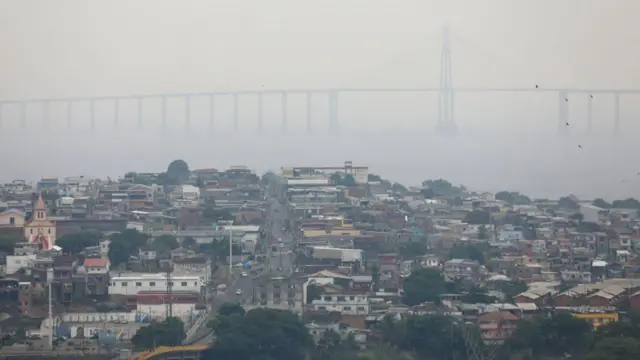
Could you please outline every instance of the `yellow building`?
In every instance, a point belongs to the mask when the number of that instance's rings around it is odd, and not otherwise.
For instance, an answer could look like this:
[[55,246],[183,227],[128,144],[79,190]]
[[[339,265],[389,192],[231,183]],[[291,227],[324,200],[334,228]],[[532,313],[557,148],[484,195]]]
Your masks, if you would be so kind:
[[594,328],[594,329],[601,325],[611,322],[618,321],[619,317],[618,313],[612,312],[614,313],[574,313],[573,316],[577,318],[586,320],[591,322]]
[[25,217],[24,212],[16,209],[9,209],[3,212],[0,212],[0,226],[13,227],[23,227],[25,221]]
[[28,243],[37,244],[44,250],[49,250],[55,245],[56,235],[56,230],[55,223],[49,220],[45,204],[41,194],[40,194],[34,206],[33,213],[31,219],[24,224],[24,235]]

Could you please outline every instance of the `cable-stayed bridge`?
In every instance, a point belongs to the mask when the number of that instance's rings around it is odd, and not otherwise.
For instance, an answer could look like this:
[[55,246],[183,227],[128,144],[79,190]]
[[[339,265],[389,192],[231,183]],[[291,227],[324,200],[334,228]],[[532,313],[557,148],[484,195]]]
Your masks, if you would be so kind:
[[[0,100],[0,130],[5,123],[17,121],[21,126],[26,128],[28,120],[27,115],[29,109],[36,107],[40,109],[41,122],[46,126],[50,122],[52,105],[66,105],[66,126],[70,129],[75,121],[88,121],[91,129],[96,128],[96,107],[107,103],[113,106],[113,128],[118,129],[122,103],[136,102],[138,125],[141,129],[147,100],[155,100],[159,102],[160,109],[159,122],[164,130],[168,126],[168,101],[178,99],[183,101],[183,112],[184,128],[189,129],[191,125],[192,100],[204,97],[208,99],[208,107],[209,126],[212,131],[216,126],[216,104],[221,98],[232,97],[232,128],[238,130],[240,123],[239,115],[241,103],[240,99],[246,96],[257,97],[257,104],[255,124],[258,133],[264,130],[264,114],[263,107],[266,97],[279,96],[280,130],[285,134],[289,127],[288,111],[290,96],[305,96],[305,105],[304,118],[306,131],[311,134],[314,129],[312,99],[319,95],[327,99],[329,131],[333,133],[338,132],[340,127],[340,97],[348,94],[385,93],[432,93],[438,96],[436,133],[454,135],[459,131],[455,115],[455,96],[462,93],[540,93],[553,94],[557,99],[557,115],[558,133],[567,134],[571,128],[565,125],[569,122],[569,98],[580,96],[587,98],[586,120],[588,132],[593,128],[593,97],[604,94],[613,96],[612,130],[614,134],[619,134],[621,125],[620,112],[620,96],[630,94],[640,94],[640,89],[541,88],[534,86],[526,88],[454,87],[452,79],[453,72],[451,63],[450,32],[445,27],[442,37],[442,46],[440,62],[440,78],[438,87],[363,88],[336,88],[258,89],[185,93],[142,94],[122,96],[43,98],[12,100]],[[88,105],[88,114],[80,119],[75,119],[72,112],[75,107]],[[5,110],[13,107],[18,111],[16,116],[8,117]]]

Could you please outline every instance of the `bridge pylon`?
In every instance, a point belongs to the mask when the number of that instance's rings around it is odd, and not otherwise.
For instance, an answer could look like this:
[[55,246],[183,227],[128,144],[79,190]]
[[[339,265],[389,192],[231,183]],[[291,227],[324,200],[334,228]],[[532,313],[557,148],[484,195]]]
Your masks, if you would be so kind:
[[451,62],[450,39],[449,31],[448,27],[445,27],[443,33],[443,46],[441,56],[440,81],[439,101],[438,106],[438,121],[435,129],[437,133],[444,135],[456,135],[458,132],[458,127],[455,122],[454,111],[454,92],[452,89],[452,71]]

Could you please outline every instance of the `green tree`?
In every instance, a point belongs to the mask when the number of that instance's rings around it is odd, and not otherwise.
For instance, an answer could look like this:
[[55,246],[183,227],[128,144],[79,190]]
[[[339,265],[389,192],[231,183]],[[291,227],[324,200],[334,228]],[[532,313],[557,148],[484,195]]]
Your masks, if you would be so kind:
[[468,259],[478,261],[482,266],[485,262],[485,247],[478,244],[455,244],[451,249],[449,255],[449,259]]
[[5,252],[8,254],[14,254],[14,250],[17,243],[26,241],[25,240],[22,235],[21,231],[19,232],[0,232],[0,251]]
[[579,209],[579,205],[572,197],[568,196],[566,197],[561,197],[558,201],[558,205],[561,209],[570,210],[575,210]]
[[461,195],[464,190],[464,186],[457,187],[453,186],[451,182],[443,179],[437,179],[435,180],[426,180],[422,182],[423,188],[427,188],[432,189],[436,196],[443,196],[448,197],[457,196]]
[[314,284],[310,284],[307,286],[306,297],[306,304],[311,304],[313,300],[318,299],[323,292],[323,287],[319,285]]
[[235,221],[235,216],[231,213],[229,209],[221,208],[217,208],[211,205],[207,205],[204,209],[202,214],[204,218],[210,221],[221,221],[219,220],[228,221]]
[[163,253],[167,253],[179,247],[179,243],[176,237],[172,235],[161,235],[153,240],[152,247],[157,251]]
[[87,247],[98,246],[103,234],[98,231],[82,231],[84,232],[74,233],[62,236],[56,239],[56,245],[62,248],[65,253],[74,254],[78,254],[82,252]]
[[354,177],[350,174],[346,174],[342,179],[340,184],[347,187],[351,187],[356,186],[356,182]]
[[259,360],[272,359],[305,360],[314,347],[313,341],[307,329],[296,315],[288,311],[258,308],[249,311],[244,315],[234,314],[228,317],[222,316],[230,321],[226,323],[218,323],[214,328],[216,335],[216,346],[207,351],[206,358],[213,358],[221,360]]
[[110,236],[110,241],[108,255],[111,265],[115,267],[122,263],[126,263],[132,255],[137,255],[139,248],[148,244],[148,235],[141,233],[134,229],[128,229],[119,233],[115,233]]
[[244,309],[240,304],[236,303],[223,303],[219,309],[218,314],[222,316],[230,316],[234,314],[245,315],[245,311]]
[[463,359],[465,355],[464,341],[461,335],[460,328],[460,324],[457,324],[453,318],[441,315],[423,315],[421,316],[411,316],[402,321],[396,323],[393,327],[396,334],[390,338],[384,337],[387,341],[401,350],[408,351],[416,354],[418,359],[453,359]]
[[611,204],[601,198],[596,198],[592,203],[593,206],[599,207],[603,209],[609,209],[611,208]]
[[427,301],[434,302],[440,302],[439,296],[445,292],[445,280],[443,274],[436,269],[428,268],[422,268],[413,271],[404,283],[404,293],[405,291],[404,301],[407,305],[412,306],[420,304]]
[[478,239],[483,240],[485,240],[489,238],[489,236],[487,228],[483,223],[478,229]]
[[340,185],[342,181],[342,175],[338,172],[331,174],[330,179],[331,183],[335,185]]
[[174,317],[170,317],[160,323],[153,323],[137,330],[131,341],[137,350],[145,350],[152,349],[159,346],[176,346],[181,344],[185,337],[184,324],[180,319]]
[[379,289],[380,279],[380,268],[378,264],[373,264],[371,268],[371,274],[372,278],[373,290],[376,291]]
[[613,201],[611,206],[612,208],[631,209],[640,209],[640,202],[637,200],[633,198],[626,198],[628,199],[620,200],[615,200]]
[[188,236],[189,237],[185,237],[182,242],[182,247],[189,249],[195,249],[197,246],[198,245],[196,240],[192,237]]
[[512,336],[507,342],[507,345],[513,353],[529,353],[535,358],[539,358],[543,356],[563,356],[564,354],[579,355],[587,351],[587,347],[592,329],[591,324],[584,320],[579,319],[568,313],[558,313],[548,317],[538,317],[528,320],[523,320],[519,322],[516,330]]
[[612,337],[610,338],[606,338],[598,342],[590,352],[586,355],[585,360],[601,360],[605,359],[610,360],[617,360],[640,359],[640,340],[632,338],[616,338]]
[[501,191],[495,194],[495,198],[498,200],[504,201],[512,205],[528,205],[532,202],[530,198],[518,192]]
[[403,194],[407,192],[408,192],[408,190],[405,186],[401,184],[396,182],[397,183],[393,183],[392,188],[393,191],[397,193]]
[[493,285],[495,289],[504,293],[507,299],[512,300],[515,296],[524,292],[528,289],[527,284],[521,280],[517,279],[516,280],[500,281],[494,281]]
[[374,174],[368,174],[368,182],[382,182],[382,178],[378,175]]
[[167,177],[177,183],[182,183],[188,180],[190,176],[191,172],[190,172],[188,164],[183,160],[173,160],[168,166],[166,173]]
[[491,215],[488,211],[474,210],[469,212],[465,216],[464,222],[469,224],[476,225],[487,225],[491,223]]

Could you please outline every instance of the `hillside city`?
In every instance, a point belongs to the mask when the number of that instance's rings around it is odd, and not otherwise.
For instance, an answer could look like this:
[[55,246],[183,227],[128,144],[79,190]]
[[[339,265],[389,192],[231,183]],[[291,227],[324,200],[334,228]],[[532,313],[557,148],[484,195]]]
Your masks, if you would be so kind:
[[128,172],[118,179],[75,176],[42,179],[34,184],[19,179],[0,185],[0,315],[1,358],[166,359],[304,360],[495,359],[640,359],[640,200],[580,199],[570,194],[558,199],[535,199],[508,189],[496,193],[472,191],[443,179],[427,179],[417,186],[392,182],[393,174],[376,174],[367,167],[347,162],[316,167],[288,166],[261,175],[242,165],[225,169],[191,169],[185,160],[175,160],[161,173]]

